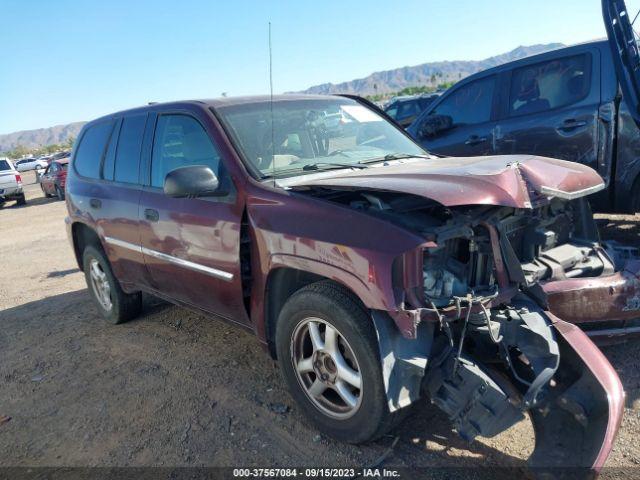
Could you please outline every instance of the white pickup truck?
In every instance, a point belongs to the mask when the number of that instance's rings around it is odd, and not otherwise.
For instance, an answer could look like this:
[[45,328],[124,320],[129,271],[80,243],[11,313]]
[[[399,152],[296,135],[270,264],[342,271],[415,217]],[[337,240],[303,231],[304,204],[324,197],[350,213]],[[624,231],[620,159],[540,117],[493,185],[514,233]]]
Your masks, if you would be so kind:
[[21,177],[9,159],[5,158],[0,158],[0,206],[1,208],[6,201],[15,200],[19,206],[26,204],[26,200],[22,185]]

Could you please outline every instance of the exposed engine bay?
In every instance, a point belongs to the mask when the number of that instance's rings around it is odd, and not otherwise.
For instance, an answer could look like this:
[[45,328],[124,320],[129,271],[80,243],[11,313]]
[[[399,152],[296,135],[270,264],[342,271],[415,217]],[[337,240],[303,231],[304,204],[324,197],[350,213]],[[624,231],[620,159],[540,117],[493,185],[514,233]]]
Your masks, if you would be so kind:
[[[427,397],[448,415],[458,433],[469,442],[477,436],[493,437],[529,415],[536,431],[536,448],[529,462],[537,466],[593,466],[606,433],[609,415],[607,394],[574,345],[568,346],[567,331],[592,345],[583,332],[550,314],[541,283],[560,280],[611,275],[616,271],[615,256],[599,243],[597,231],[586,199],[565,200],[553,198],[529,209],[481,205],[449,208],[423,197],[389,192],[313,189],[313,195],[383,219],[419,234],[434,245],[424,249],[422,258],[423,286],[401,293],[405,308],[421,312],[420,324],[436,324],[418,335],[419,347],[393,333],[392,320],[379,312],[373,315],[380,343],[384,380],[391,411],[402,408],[422,396]],[[559,431],[557,421],[564,425]]]
[[509,276],[528,287],[543,281],[604,275],[614,271],[614,262],[598,243],[597,230],[585,199],[570,201],[557,199],[530,210],[491,206],[478,206],[447,208],[428,199],[416,196],[382,192],[325,191],[325,198],[348,205],[352,208],[382,218],[416,232],[435,242],[437,247],[424,251],[424,296],[440,308],[453,302],[453,297],[466,295],[471,290],[477,293],[493,290],[498,282],[494,266],[495,250],[492,245],[491,230],[495,230]]

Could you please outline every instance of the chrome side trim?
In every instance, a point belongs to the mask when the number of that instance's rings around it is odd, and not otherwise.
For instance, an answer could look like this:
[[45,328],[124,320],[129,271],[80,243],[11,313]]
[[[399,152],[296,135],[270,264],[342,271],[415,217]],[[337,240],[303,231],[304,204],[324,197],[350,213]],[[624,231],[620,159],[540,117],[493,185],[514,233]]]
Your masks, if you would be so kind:
[[142,247],[122,240],[111,237],[105,237],[105,241],[110,244],[113,245],[123,248],[135,251],[139,253],[142,253]]
[[570,200],[591,194],[599,191],[605,188],[605,184],[602,183],[597,185],[580,190],[571,192],[569,192],[545,186],[541,186],[540,190],[542,194],[550,196],[557,197]]
[[227,281],[231,281],[233,278],[233,274],[228,272],[203,265],[166,254],[118,239],[111,237],[104,237],[107,243],[160,259],[182,267],[210,275],[211,276]]

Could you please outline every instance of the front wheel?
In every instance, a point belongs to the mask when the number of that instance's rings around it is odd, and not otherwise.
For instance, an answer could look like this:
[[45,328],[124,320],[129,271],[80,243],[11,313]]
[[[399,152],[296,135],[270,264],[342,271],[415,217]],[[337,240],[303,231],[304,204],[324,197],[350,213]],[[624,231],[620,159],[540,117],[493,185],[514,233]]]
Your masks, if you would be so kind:
[[276,349],[283,376],[292,396],[310,421],[323,433],[335,439],[352,443],[366,442],[382,435],[391,428],[399,417],[389,412],[383,382],[377,341],[371,318],[347,289],[328,281],[323,281],[302,288],[287,301],[278,318],[276,334]]
[[123,291],[119,283],[113,275],[109,262],[102,251],[92,246],[87,246],[83,253],[83,268],[90,293],[101,315],[109,322],[115,324],[122,323],[133,318],[139,314],[142,302],[141,293],[128,294]]

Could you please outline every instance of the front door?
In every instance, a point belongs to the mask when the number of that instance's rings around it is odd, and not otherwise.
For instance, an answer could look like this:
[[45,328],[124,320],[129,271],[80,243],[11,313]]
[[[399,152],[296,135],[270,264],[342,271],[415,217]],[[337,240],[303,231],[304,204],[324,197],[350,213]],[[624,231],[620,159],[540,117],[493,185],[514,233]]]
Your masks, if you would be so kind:
[[[249,323],[244,307],[239,259],[242,210],[217,148],[200,121],[189,112],[161,113],[157,118],[152,149],[148,185],[142,193],[140,211],[142,250],[153,287],[164,296],[240,323]],[[163,185],[166,174],[174,169],[190,165],[207,165],[220,178],[220,189],[227,193],[221,196],[197,198],[173,198],[163,194]]]
[[443,156],[475,156],[490,155],[494,153],[493,144],[493,129],[496,122],[493,122],[494,92],[496,92],[496,74],[468,82],[452,89],[445,94],[430,111],[428,115],[441,115],[451,118],[451,128],[441,131],[429,138],[420,140],[421,145],[429,151]]

